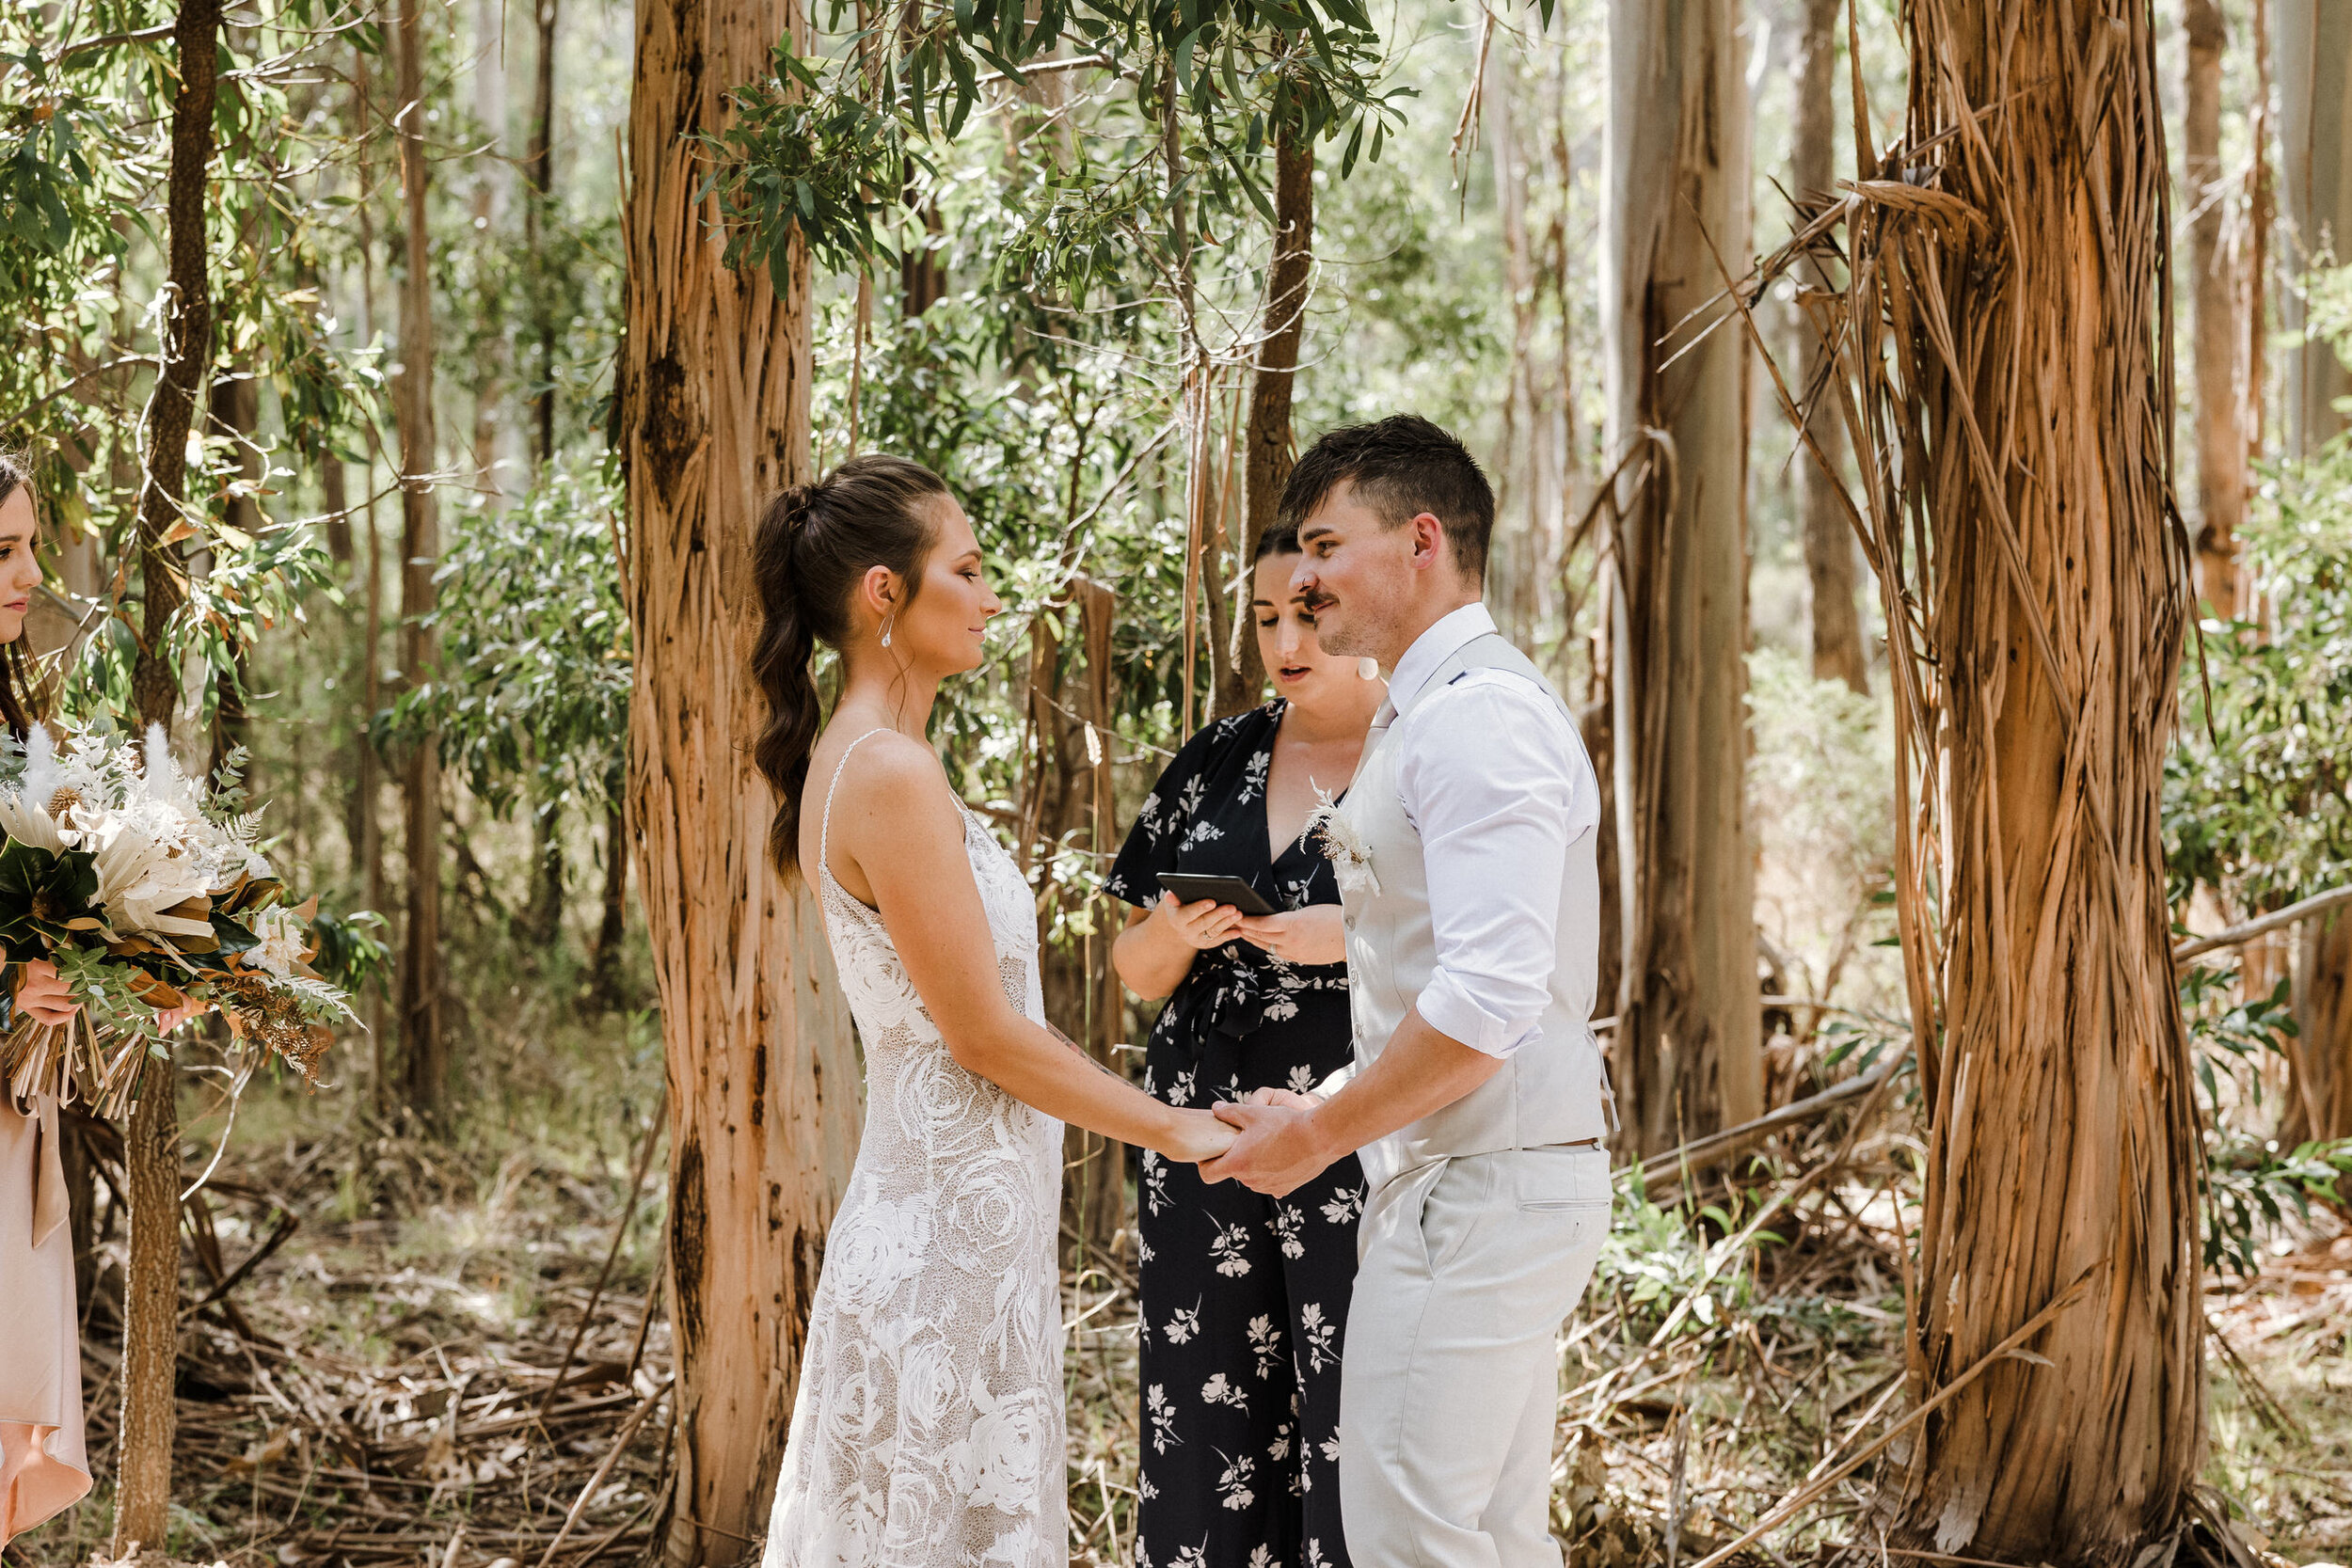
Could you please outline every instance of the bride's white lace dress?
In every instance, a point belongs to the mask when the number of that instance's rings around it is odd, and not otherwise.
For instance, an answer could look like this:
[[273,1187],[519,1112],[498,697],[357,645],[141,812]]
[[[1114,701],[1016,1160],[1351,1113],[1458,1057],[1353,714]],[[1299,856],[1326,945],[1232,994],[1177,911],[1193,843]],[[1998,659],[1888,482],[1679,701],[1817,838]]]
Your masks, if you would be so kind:
[[[826,860],[832,797],[850,754],[846,751],[827,790],[816,873],[835,962],[865,1047],[867,1113],[847,1196],[830,1229],[764,1555],[764,1568],[1059,1567],[1067,1561],[1061,1335],[1056,1249],[1063,1127],[957,1064],[915,992],[879,915],[838,885]],[[1033,896],[1017,865],[961,805],[967,851],[985,908],[1007,998],[1030,1019],[1042,1021]]]

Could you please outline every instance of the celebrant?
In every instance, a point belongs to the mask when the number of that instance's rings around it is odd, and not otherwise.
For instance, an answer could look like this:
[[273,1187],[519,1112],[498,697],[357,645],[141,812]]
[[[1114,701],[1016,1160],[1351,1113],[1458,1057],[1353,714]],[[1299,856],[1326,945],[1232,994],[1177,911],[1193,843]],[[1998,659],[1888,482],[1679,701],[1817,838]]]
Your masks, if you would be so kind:
[[[1206,725],[1172,759],[1140,811],[1104,887],[1135,907],[1112,951],[1115,967],[1136,995],[1167,998],[1146,1050],[1146,1089],[1175,1106],[1200,1106],[1262,1087],[1306,1088],[1351,1061],[1350,1015],[1339,886],[1309,823],[1319,805],[1344,792],[1385,690],[1375,670],[1320,648],[1314,614],[1288,584],[1301,559],[1295,531],[1268,531],[1255,554],[1250,610],[1263,663],[1279,693],[1270,704]],[[1363,1178],[1354,1158],[1341,1159],[1311,1184],[1276,1200],[1234,1183],[1205,1184],[1196,1167],[1145,1153],[1139,1202],[1142,1423],[1138,1561],[1262,1562],[1346,1568],[1336,1478],[1341,1350],[1354,1281]],[[1214,898],[1178,899],[1160,879],[1186,874],[1239,878],[1272,912],[1256,917]]]

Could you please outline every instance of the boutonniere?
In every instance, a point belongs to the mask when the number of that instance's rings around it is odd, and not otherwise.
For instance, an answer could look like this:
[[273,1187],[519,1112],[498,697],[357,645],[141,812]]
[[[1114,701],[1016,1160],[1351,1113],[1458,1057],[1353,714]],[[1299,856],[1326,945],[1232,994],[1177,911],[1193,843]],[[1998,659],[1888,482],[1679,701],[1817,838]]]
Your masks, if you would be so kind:
[[1327,792],[1317,789],[1318,805],[1309,816],[1306,832],[1319,841],[1331,865],[1343,898],[1379,895],[1381,889],[1372,863],[1370,850],[1359,829]]

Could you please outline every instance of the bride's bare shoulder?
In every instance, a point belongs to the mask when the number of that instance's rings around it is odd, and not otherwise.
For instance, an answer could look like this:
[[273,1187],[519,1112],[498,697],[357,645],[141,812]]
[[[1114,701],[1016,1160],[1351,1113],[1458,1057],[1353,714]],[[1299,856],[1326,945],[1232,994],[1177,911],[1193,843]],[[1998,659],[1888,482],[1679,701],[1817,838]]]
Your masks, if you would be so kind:
[[838,780],[834,805],[836,827],[851,815],[867,818],[912,811],[953,813],[953,795],[942,762],[928,743],[891,730],[840,736],[829,732],[820,738],[812,760],[811,775]]

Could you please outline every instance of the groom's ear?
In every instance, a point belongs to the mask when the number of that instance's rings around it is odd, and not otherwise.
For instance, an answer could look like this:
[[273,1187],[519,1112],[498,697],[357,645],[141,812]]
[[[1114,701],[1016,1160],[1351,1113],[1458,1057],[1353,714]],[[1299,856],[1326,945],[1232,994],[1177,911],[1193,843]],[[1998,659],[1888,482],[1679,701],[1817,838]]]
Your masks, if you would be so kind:
[[1411,531],[1412,565],[1417,569],[1438,566],[1448,559],[1450,547],[1442,522],[1431,513],[1422,512],[1414,515],[1405,526]]

